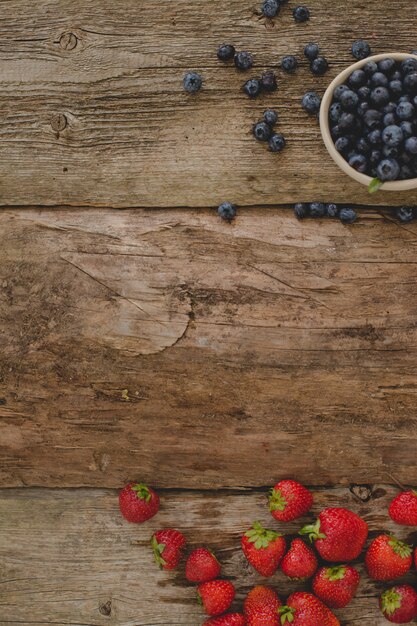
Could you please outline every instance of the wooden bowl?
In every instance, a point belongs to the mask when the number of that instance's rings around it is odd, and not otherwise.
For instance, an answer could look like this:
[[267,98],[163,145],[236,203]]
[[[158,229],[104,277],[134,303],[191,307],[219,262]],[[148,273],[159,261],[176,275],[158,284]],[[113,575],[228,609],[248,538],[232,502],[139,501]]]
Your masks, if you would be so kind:
[[[417,57],[411,54],[403,53],[386,53],[368,57],[353,64],[347,68],[336,77],[329,86],[326,91],[321,104],[320,115],[320,126],[323,139],[327,149],[331,157],[340,168],[342,170],[353,179],[364,185],[369,186],[373,179],[366,174],[360,173],[350,166],[340,153],[336,149],[330,132],[329,119],[329,109],[331,105],[335,88],[345,82],[353,71],[360,69],[369,61],[373,61],[377,62],[386,58],[391,58],[401,61],[410,57],[417,58]],[[389,191],[403,191],[417,188],[417,178],[412,179],[384,182],[380,188]]]

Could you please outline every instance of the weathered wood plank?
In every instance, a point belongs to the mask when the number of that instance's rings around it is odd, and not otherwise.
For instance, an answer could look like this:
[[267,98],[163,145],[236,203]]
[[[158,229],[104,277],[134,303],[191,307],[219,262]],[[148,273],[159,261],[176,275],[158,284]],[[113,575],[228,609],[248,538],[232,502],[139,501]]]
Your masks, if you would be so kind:
[[402,227],[373,212],[349,229],[334,221],[298,223],[288,210],[244,210],[231,227],[207,211],[13,210],[0,213],[1,352],[0,357],[0,479],[2,485],[87,486],[115,487],[133,475],[169,488],[174,480],[182,488],[253,486],[268,485],[278,473],[292,473],[307,482],[313,477],[317,484],[383,481],[390,470],[405,482],[416,482],[416,418],[417,312],[415,260],[416,224]]
[[[239,546],[240,535],[256,518],[274,528],[274,523],[265,506],[265,494],[253,492],[226,494],[181,492],[163,494],[163,507],[158,516],[143,526],[129,525],[122,520],[118,511],[116,492],[100,490],[58,490],[22,489],[0,491],[0,554],[2,565],[0,585],[1,624],[63,624],[96,626],[110,624],[121,626],[172,626],[201,624],[204,620],[200,609],[195,602],[195,588],[184,579],[182,566],[178,572],[169,574],[157,570],[153,562],[148,541],[153,531],[163,527],[174,526],[186,533],[190,548],[205,544],[215,550],[224,566],[223,573],[235,583],[238,590],[236,609],[251,586],[264,581],[246,563]],[[315,515],[325,506],[346,506],[364,516],[370,525],[372,536],[383,530],[394,532],[408,541],[416,541],[416,535],[391,523],[386,512],[389,500],[397,490],[386,486],[373,486],[370,502],[359,502],[348,489],[332,489],[315,492]],[[359,622],[365,626],[382,626],[386,623],[378,613],[376,597],[385,585],[372,583],[364,574],[357,597],[351,605],[338,613],[344,626],[351,626]],[[284,597],[302,587],[299,583],[289,582],[280,571],[268,582]],[[296,533],[304,521],[297,521],[282,528],[285,532]]]
[[[242,205],[273,204],[315,199],[382,204],[417,203],[417,192],[398,195],[382,193],[369,197],[366,190],[340,173],[328,156],[320,140],[318,126],[300,111],[300,97],[307,89],[316,88],[321,92],[336,73],[352,61],[350,45],[359,35],[369,38],[375,52],[390,50],[410,51],[416,47],[417,14],[410,10],[409,0],[396,1],[394,29],[391,6],[376,0],[351,0],[348,12],[344,0],[309,0],[313,18],[305,25],[295,25],[288,6],[273,26],[257,14],[260,2],[185,0],[119,0],[116,5],[110,0],[81,1],[47,0],[35,4],[26,0],[10,0],[4,4],[0,26],[0,204],[48,205],[79,204],[124,206],[213,206],[228,198]],[[331,62],[331,71],[322,79],[312,77],[305,61],[295,77],[280,75],[280,91],[251,103],[239,90],[246,77],[218,63],[214,54],[218,45],[225,40],[253,51],[256,59],[254,74],[269,66],[276,68],[284,53],[297,53],[302,60],[303,44],[316,39]],[[283,155],[273,155],[252,139],[250,128],[268,104],[278,108],[289,146]],[[181,87],[182,77],[187,69],[204,72],[205,90],[195,98],[186,97]]]

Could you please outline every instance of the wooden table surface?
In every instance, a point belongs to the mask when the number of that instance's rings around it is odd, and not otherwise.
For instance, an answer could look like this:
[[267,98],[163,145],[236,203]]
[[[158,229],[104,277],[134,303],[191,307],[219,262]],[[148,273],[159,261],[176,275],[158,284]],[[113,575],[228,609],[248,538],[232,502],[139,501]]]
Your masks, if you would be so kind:
[[[372,195],[340,173],[321,144],[318,125],[301,111],[300,98],[308,88],[323,92],[330,79],[351,62],[350,47],[354,38],[367,37],[375,52],[416,49],[417,16],[408,0],[378,1],[308,0],[313,16],[307,24],[296,25],[291,16],[292,0],[274,23],[259,16],[259,2],[184,0],[71,0],[4,0],[0,22],[0,322],[0,624],[95,626],[198,626],[205,621],[181,572],[169,575],[155,571],[147,544],[151,532],[165,525],[184,529],[194,547],[205,543],[218,551],[228,577],[238,584],[238,601],[259,578],[243,563],[238,537],[255,518],[270,524],[264,491],[279,478],[291,476],[311,485],[316,496],[315,514],[325,505],[345,505],[366,516],[372,530],[395,530],[386,517],[387,503],[396,491],[392,478],[416,485],[417,303],[416,257],[417,223],[402,225],[394,220],[388,206],[417,203],[417,193]],[[250,102],[239,89],[246,76],[216,61],[216,46],[227,40],[255,54],[254,74],[277,65],[286,52],[302,56],[303,44],[317,40],[332,65],[325,78],[313,78],[303,60],[295,77],[278,73],[280,87],[277,93]],[[140,527],[124,523],[117,512],[117,489],[128,479],[140,479],[160,489],[164,505],[160,516]],[[361,219],[350,228],[331,220],[296,222],[288,204],[309,199],[359,205]],[[382,587],[364,579],[356,602],[339,614],[343,626],[384,624],[375,604]],[[289,146],[283,154],[273,155],[251,137],[251,126],[269,105],[277,109]],[[180,83],[186,70],[202,71],[205,88],[195,97],[186,96]],[[226,198],[240,205],[238,219],[230,225],[218,219],[213,208]],[[282,596],[299,587],[278,575],[272,581]],[[399,535],[413,541],[408,528]]]

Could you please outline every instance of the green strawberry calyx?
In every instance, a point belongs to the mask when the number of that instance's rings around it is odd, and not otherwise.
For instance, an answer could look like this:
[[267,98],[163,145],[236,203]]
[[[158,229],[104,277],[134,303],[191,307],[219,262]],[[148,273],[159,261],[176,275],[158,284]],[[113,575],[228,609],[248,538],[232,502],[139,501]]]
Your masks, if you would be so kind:
[[413,496],[417,498],[417,490],[412,490],[412,492]]
[[396,554],[402,558],[406,559],[410,557],[412,553],[412,547],[407,544],[399,540],[394,537],[390,537],[388,544],[393,550],[395,554]]
[[268,548],[269,544],[273,541],[282,536],[282,534],[276,532],[265,528],[258,522],[254,522],[251,528],[245,533],[245,537],[248,538],[249,542],[254,544],[254,547],[257,549]]
[[402,598],[400,593],[399,593],[394,589],[389,589],[382,594],[381,599],[381,605],[382,611],[388,615],[392,615],[396,610],[401,608],[401,602]]
[[280,622],[282,626],[283,626],[287,623],[292,623],[294,620],[295,612],[297,611],[293,608],[288,606],[281,606],[278,610],[278,612],[280,616]]
[[137,483],[137,484],[132,485],[131,489],[135,492],[138,499],[140,499],[144,500],[148,503],[151,499],[151,494],[149,489],[146,485],[141,483]]
[[328,580],[332,582],[334,581],[341,580],[344,578],[346,571],[346,566],[342,565],[338,565],[340,566],[331,567],[327,568],[324,575]]
[[288,502],[283,496],[281,490],[272,488],[270,493],[269,500],[269,507],[270,511],[274,511],[278,510],[283,512],[287,506]]
[[319,539],[325,539],[326,535],[320,532],[321,523],[318,518],[314,524],[307,525],[302,528],[299,532],[300,535],[307,535],[310,542],[315,541]]
[[153,535],[151,541],[151,545],[153,550],[155,562],[160,568],[161,569],[166,565],[166,561],[163,559],[162,554],[165,548],[165,544],[159,544],[155,536],[156,535]]

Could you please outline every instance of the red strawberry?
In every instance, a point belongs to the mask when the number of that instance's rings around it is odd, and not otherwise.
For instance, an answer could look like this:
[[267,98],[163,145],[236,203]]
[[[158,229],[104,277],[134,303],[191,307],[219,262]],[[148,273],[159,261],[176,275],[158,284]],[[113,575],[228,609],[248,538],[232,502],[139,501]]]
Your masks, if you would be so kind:
[[213,553],[209,550],[205,548],[199,548],[194,550],[193,550],[187,560],[186,565],[185,574],[188,581],[195,583],[207,582],[216,578],[221,574],[221,567],[219,562]]
[[289,597],[286,606],[279,608],[280,618],[280,624],[283,626],[288,623],[292,626],[341,626],[335,615],[320,600],[310,593],[304,592],[296,592]]
[[141,483],[129,483],[119,492],[119,507],[123,516],[127,521],[135,523],[142,523],[155,516],[159,509],[160,500],[158,496],[152,489]]
[[382,594],[379,601],[380,608],[385,618],[389,621],[398,624],[403,624],[413,621],[417,616],[417,593],[410,585],[405,584],[398,585],[389,589]]
[[368,534],[368,527],[365,521],[361,519],[358,515],[344,508],[327,508],[321,512],[317,521],[315,524],[305,526],[300,532],[301,535],[308,535],[311,541],[315,541],[315,546],[322,558],[331,562],[339,562],[350,561],[358,557],[366,541]]
[[155,562],[158,564],[161,569],[168,570],[172,570],[176,568],[180,561],[186,545],[186,539],[179,531],[172,529],[166,529],[154,533],[151,539],[151,543],[154,553]]
[[417,526],[417,490],[409,490],[401,493],[392,500],[389,509],[389,514],[393,521],[400,525]]
[[292,579],[307,579],[314,575],[318,567],[318,562],[314,552],[311,547],[307,546],[301,539],[293,539],[290,549],[281,561],[281,568],[285,575]]
[[343,565],[332,567],[322,567],[317,573],[313,581],[313,590],[317,597],[330,608],[343,608],[348,605],[355,595],[360,581],[360,576],[356,569],[348,565]]
[[211,616],[216,616],[221,614],[228,610],[234,599],[235,595],[235,588],[231,582],[218,579],[203,583],[198,586],[198,600],[203,606],[206,613]]
[[248,594],[244,602],[244,612],[248,626],[279,626],[279,619],[278,610],[282,605],[281,601],[273,590],[264,586],[255,586]]
[[236,613],[230,613],[223,616],[216,618],[210,619],[205,622],[203,626],[246,626],[246,622],[245,618],[242,614]]
[[242,549],[247,559],[257,572],[266,577],[272,576],[276,571],[285,552],[286,544],[284,537],[280,534],[268,529],[263,528],[259,522],[254,522],[253,526],[244,534],[241,541]]
[[279,521],[292,521],[306,514],[310,509],[313,503],[313,498],[311,493],[304,486],[297,482],[292,480],[284,480],[277,483],[271,491],[269,498],[269,508],[273,517]]
[[408,545],[396,539],[395,537],[382,534],[375,539],[370,545],[366,553],[365,562],[369,576],[375,580],[383,581],[392,580],[402,576],[410,570],[412,563],[412,548]]

